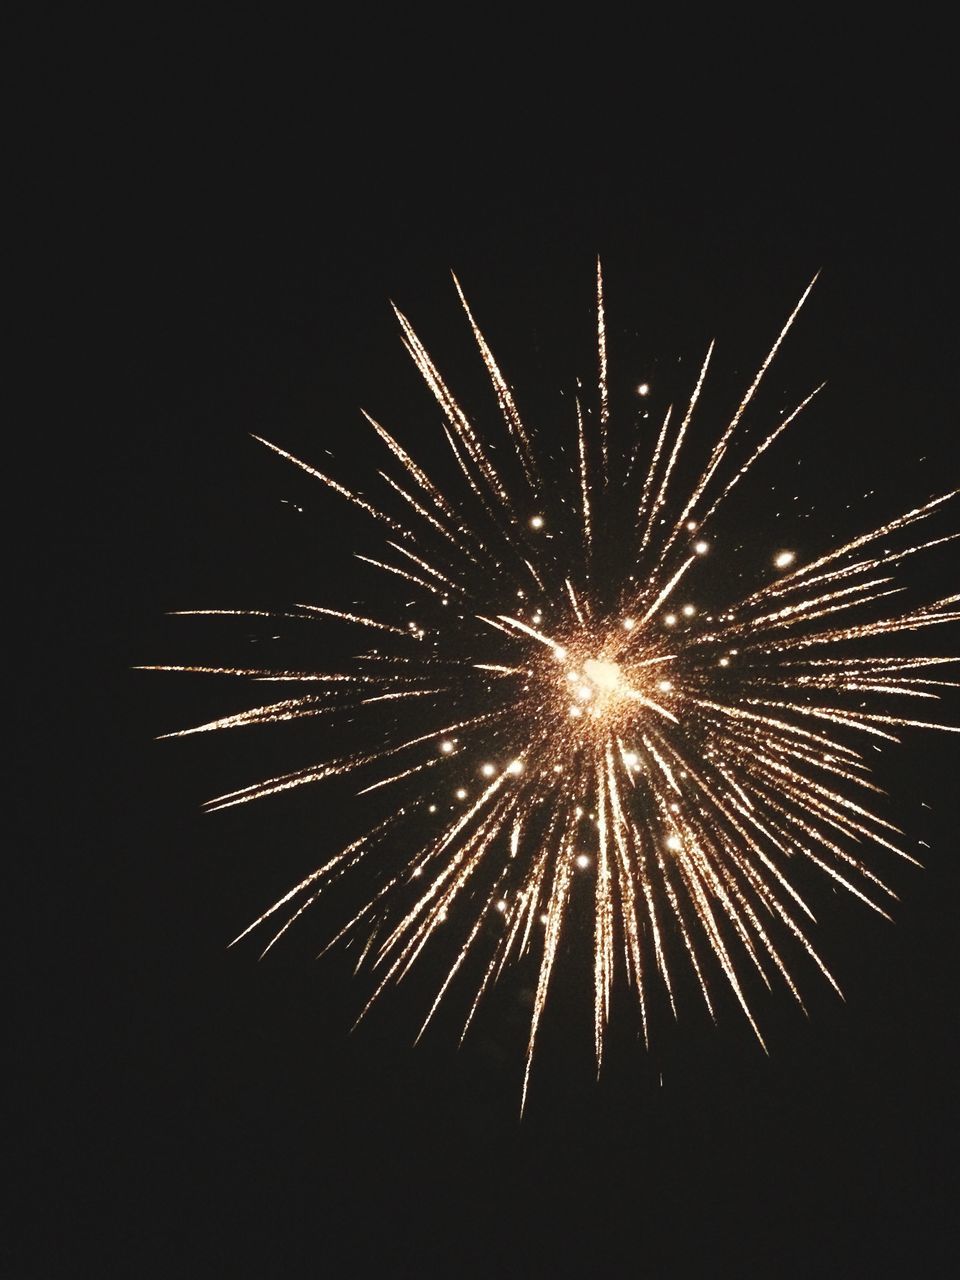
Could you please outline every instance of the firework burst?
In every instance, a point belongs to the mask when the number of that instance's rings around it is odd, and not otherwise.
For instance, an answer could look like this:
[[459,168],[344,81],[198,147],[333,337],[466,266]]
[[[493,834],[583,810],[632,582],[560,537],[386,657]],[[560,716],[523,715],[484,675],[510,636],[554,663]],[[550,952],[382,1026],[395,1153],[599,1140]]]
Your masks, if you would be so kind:
[[[281,616],[366,631],[368,645],[335,671],[199,666],[149,668],[223,674],[289,686],[286,695],[167,737],[322,717],[323,760],[217,797],[207,807],[217,811],[332,778],[346,779],[376,819],[248,926],[275,925],[267,950],[326,888],[359,865],[376,869],[377,889],[333,939],[357,937],[378,981],[371,1001],[406,974],[441,927],[460,941],[423,1023],[424,1028],[468,958],[477,966],[463,1031],[508,963],[530,952],[538,963],[523,1093],[577,878],[592,892],[595,1047],[599,1069],[615,976],[621,971],[635,990],[646,1039],[651,989],[658,984],[674,1006],[677,956],[685,956],[712,1015],[716,974],[728,983],[762,1045],[762,1036],[744,993],[743,969],[781,980],[801,1000],[781,950],[787,937],[837,987],[807,936],[814,917],[791,873],[803,861],[885,917],[893,897],[863,851],[875,845],[913,862],[901,833],[875,810],[877,792],[862,747],[913,725],[956,732],[955,727],[897,713],[895,699],[936,699],[950,657],[878,653],[875,639],[957,620],[959,595],[891,613],[901,561],[960,535],[915,532],[957,492],[944,494],[804,564],[788,549],[769,554],[767,581],[745,597],[700,613],[691,588],[713,553],[717,511],[821,388],[817,387],[757,438],[746,420],[760,383],[813,287],[808,286],[706,458],[693,472],[682,464],[713,351],[711,343],[683,408],[669,408],[654,429],[616,427],[611,411],[603,283],[597,264],[596,384],[573,397],[565,457],[528,426],[456,280],[456,288],[497,402],[506,449],[475,427],[404,314],[397,312],[404,345],[438,404],[458,483],[441,485],[378,420],[363,415],[385,458],[376,502],[268,441],[260,442],[338,494],[383,533],[383,552],[359,557],[418,596],[416,620],[303,603]],[[346,725],[365,734],[365,746],[336,754]],[[256,617],[257,611],[217,609],[188,612]]]

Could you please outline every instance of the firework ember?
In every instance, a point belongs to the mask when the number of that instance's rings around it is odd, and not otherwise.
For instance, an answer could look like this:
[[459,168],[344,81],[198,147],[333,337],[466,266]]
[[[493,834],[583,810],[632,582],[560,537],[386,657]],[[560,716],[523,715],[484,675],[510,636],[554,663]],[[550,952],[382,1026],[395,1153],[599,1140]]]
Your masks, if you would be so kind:
[[[872,846],[914,862],[903,834],[881,815],[864,748],[914,726],[956,732],[957,727],[897,712],[897,700],[930,700],[959,682],[943,677],[951,656],[896,656],[883,638],[958,620],[958,594],[894,612],[903,560],[958,537],[927,524],[957,492],[945,493],[813,559],[773,543],[756,552],[761,584],[718,609],[714,580],[707,605],[697,587],[722,554],[716,514],[754,465],[818,393],[818,387],[756,436],[748,419],[759,386],[813,287],[804,292],[700,467],[686,466],[712,343],[682,407],[658,412],[648,441],[646,427],[620,422],[608,379],[608,325],[598,264],[596,377],[570,404],[567,454],[527,424],[456,280],[456,287],[499,409],[500,447],[468,417],[407,318],[397,311],[405,347],[437,403],[458,481],[441,483],[380,422],[365,414],[373,445],[383,450],[380,496],[369,498],[264,439],[262,443],[330,489],[383,532],[383,551],[361,559],[417,597],[417,614],[297,603],[281,617],[368,634],[352,661],[326,671],[183,665],[148,668],[225,674],[256,681],[258,705],[168,737],[317,717],[322,760],[219,796],[207,806],[216,811],[329,779],[348,780],[368,824],[245,930],[274,925],[268,949],[334,880],[375,867],[377,888],[334,939],[356,938],[376,977],[374,998],[405,975],[440,931],[459,940],[423,1027],[462,971],[476,973],[465,1008],[466,1031],[483,996],[511,961],[530,954],[538,965],[523,1096],[573,895],[592,896],[595,1047],[599,1069],[615,980],[621,974],[635,991],[646,1038],[654,987],[674,1006],[678,958],[689,964],[712,1015],[717,978],[728,983],[762,1045],[742,976],[750,968],[801,998],[782,951],[786,940],[837,987],[808,937],[814,917],[797,884],[796,867],[810,864],[865,905],[887,916],[894,897],[871,863]],[[366,735],[366,747],[337,750],[346,724]],[[631,387],[653,409],[654,379]],[[189,612],[257,616],[257,610],[215,609]],[[261,692],[273,682],[285,687],[274,699]]]

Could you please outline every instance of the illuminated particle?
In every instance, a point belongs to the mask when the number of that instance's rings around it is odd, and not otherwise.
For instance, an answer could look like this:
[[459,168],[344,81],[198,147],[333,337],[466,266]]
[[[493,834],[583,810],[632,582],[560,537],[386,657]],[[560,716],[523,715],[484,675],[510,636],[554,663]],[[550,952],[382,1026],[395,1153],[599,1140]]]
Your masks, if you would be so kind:
[[679,851],[682,847],[682,843],[679,837],[675,835],[670,835],[666,841],[666,847],[672,851]]
[[511,775],[519,775],[523,770],[523,762],[515,758],[507,767],[506,772]]
[[682,612],[685,617],[693,617],[696,611],[695,608],[692,604],[687,604],[682,607]]
[[448,754],[452,753],[454,746],[453,742],[449,740],[443,740],[439,745],[440,751],[444,754]]
[[494,765],[488,762],[483,764],[480,771],[483,776],[488,777],[493,776],[496,770]]
[[580,853],[575,857],[576,866],[581,869],[586,869],[590,864],[590,859],[588,855],[584,853]]
[[728,657],[724,656],[719,659],[719,664],[721,667],[725,667],[729,666],[730,661]]
[[648,396],[651,387],[645,382],[638,385],[637,390],[637,394],[642,397]]
[[574,704],[569,707],[569,715],[574,718],[578,718],[582,715],[582,711],[580,707]]
[[636,753],[632,752],[626,752],[623,756],[624,763],[631,768],[638,764],[638,757]]
[[658,690],[662,692],[669,692],[673,690],[674,686],[672,682],[666,679],[658,682]]
[[686,530],[690,532],[695,532],[698,528],[696,521],[692,520],[686,521]]
[[428,812],[433,813],[437,811],[437,804],[432,804],[428,806]]
[[676,615],[671,613],[664,616],[663,620],[666,625],[671,627],[675,625],[677,621]]
[[537,514],[530,518],[529,523],[530,527],[535,530],[539,530],[543,528],[544,524],[544,519],[541,515]]
[[693,551],[698,555],[705,555],[709,550],[709,543],[703,540],[698,540],[693,546]]
[[548,922],[548,915],[544,913],[539,916],[539,920],[542,925],[546,925]]
[[669,806],[670,811],[674,813],[679,812],[679,806],[676,802],[672,802]]
[[412,873],[413,877],[417,878],[421,877],[423,873],[423,869],[420,867],[416,867]]
[[458,788],[455,792],[456,799],[463,800],[467,798],[467,793],[466,789],[462,788]]
[[505,913],[507,909],[507,903],[504,899],[500,899],[496,904],[496,910],[501,913]]
[[628,617],[623,619],[622,625],[625,630],[632,630],[636,624],[635,625],[635,621],[632,617]]
[[796,558],[796,552],[785,550],[778,553],[774,558],[773,562],[776,568],[783,569],[787,568],[795,562]]

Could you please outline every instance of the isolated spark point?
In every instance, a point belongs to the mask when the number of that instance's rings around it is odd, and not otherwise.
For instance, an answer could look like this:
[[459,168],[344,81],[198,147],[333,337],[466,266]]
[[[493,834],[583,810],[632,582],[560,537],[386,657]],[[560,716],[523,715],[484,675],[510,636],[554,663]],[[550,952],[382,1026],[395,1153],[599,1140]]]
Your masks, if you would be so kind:
[[[461,939],[420,1033],[470,955],[483,957],[463,1031],[507,963],[529,953],[540,960],[522,1088],[526,1098],[533,1052],[571,903],[592,880],[595,1050],[599,1070],[615,974],[621,967],[636,993],[646,1041],[650,990],[659,983],[675,1013],[675,979],[666,934],[676,934],[712,1016],[715,997],[707,961],[720,969],[762,1045],[738,970],[753,966],[767,985],[776,973],[800,1001],[778,938],[789,938],[840,991],[805,933],[813,914],[789,874],[791,859],[809,863],[881,915],[894,895],[868,864],[863,849],[871,843],[915,863],[897,829],[865,805],[875,787],[858,741],[897,740],[892,730],[910,725],[956,732],[956,727],[864,708],[892,696],[930,699],[957,681],[932,678],[952,657],[871,653],[873,639],[957,620],[957,594],[902,613],[884,612],[898,562],[960,534],[909,542],[897,537],[930,517],[959,491],[948,492],[796,568],[796,552],[766,550],[767,582],[719,612],[706,613],[684,598],[695,574],[715,558],[715,514],[750,469],[817,394],[818,386],[753,444],[744,418],[762,379],[813,286],[808,286],[691,485],[678,466],[713,351],[710,345],[682,416],[666,409],[644,468],[636,461],[646,433],[635,421],[614,432],[610,406],[602,277],[597,264],[597,394],[577,393],[570,425],[571,464],[550,454],[519,414],[512,391],[454,280],[493,389],[512,454],[493,449],[455,398],[406,317],[397,311],[405,346],[444,414],[444,432],[463,485],[458,495],[441,488],[378,420],[364,414],[394,469],[378,504],[264,439],[262,443],[332,489],[385,532],[384,558],[358,557],[422,595],[416,622],[299,603],[282,617],[366,629],[377,641],[342,670],[314,671],[200,666],[148,668],[216,673],[293,685],[294,694],[166,737],[322,716],[332,725],[368,724],[368,747],[218,796],[207,807],[217,811],[325,779],[356,777],[358,795],[400,798],[243,931],[281,917],[267,950],[323,891],[359,864],[388,870],[374,895],[348,919],[333,941],[357,937],[379,980],[370,1002],[407,972],[442,925]],[[273,616],[263,611],[216,609],[188,613]],[[608,515],[618,505],[630,513],[620,524]]]

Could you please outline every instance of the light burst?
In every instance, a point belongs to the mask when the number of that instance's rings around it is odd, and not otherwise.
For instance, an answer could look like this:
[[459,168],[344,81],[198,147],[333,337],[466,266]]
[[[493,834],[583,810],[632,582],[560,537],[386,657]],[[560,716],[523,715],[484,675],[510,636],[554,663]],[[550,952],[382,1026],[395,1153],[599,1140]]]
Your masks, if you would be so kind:
[[[384,451],[380,498],[370,499],[265,439],[261,443],[332,490],[383,532],[383,551],[360,559],[417,595],[417,620],[303,603],[280,616],[370,632],[370,645],[334,671],[182,665],[148,669],[214,673],[291,686],[290,694],[166,737],[320,717],[327,751],[318,763],[217,796],[207,807],[219,811],[327,779],[346,779],[373,820],[243,931],[273,925],[268,950],[329,885],[361,867],[375,867],[378,887],[333,939],[357,937],[377,979],[372,1000],[407,973],[441,929],[459,940],[420,1033],[466,964],[475,971],[463,1032],[508,963],[530,953],[538,965],[523,1090],[575,893],[592,896],[594,1040],[599,1070],[615,977],[621,970],[636,994],[646,1040],[651,990],[659,984],[675,1012],[677,955],[685,956],[712,1016],[717,973],[726,981],[762,1045],[762,1035],[745,993],[743,971],[753,968],[768,987],[776,976],[801,1000],[783,953],[786,938],[839,990],[808,936],[813,917],[793,869],[806,862],[883,917],[895,896],[870,865],[870,845],[915,863],[901,832],[879,813],[864,747],[914,726],[957,732],[956,727],[897,713],[894,699],[932,700],[959,682],[942,677],[950,656],[891,654],[882,638],[958,620],[958,594],[894,612],[901,562],[960,534],[916,534],[958,491],[945,493],[804,563],[789,547],[763,552],[767,580],[723,608],[699,609],[692,585],[715,560],[714,530],[721,505],[820,390],[818,386],[757,438],[747,420],[759,386],[813,287],[807,287],[705,459],[692,470],[682,465],[714,349],[711,342],[683,409],[667,408],[648,436],[644,418],[613,429],[602,274],[596,282],[596,384],[573,397],[568,451],[529,428],[455,277],[453,281],[498,404],[504,448],[477,428],[442,376],[408,319],[397,310],[404,345],[435,399],[459,481],[441,486],[371,414],[363,417]],[[336,753],[347,723],[367,745]],[[271,617],[269,611],[214,609],[188,613]],[[651,405],[650,383],[634,388]]]

